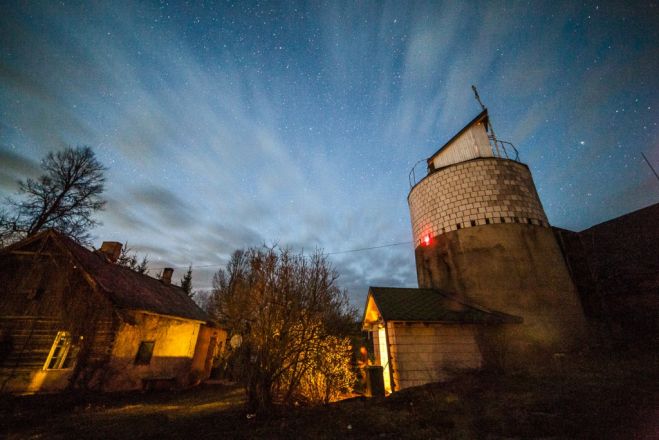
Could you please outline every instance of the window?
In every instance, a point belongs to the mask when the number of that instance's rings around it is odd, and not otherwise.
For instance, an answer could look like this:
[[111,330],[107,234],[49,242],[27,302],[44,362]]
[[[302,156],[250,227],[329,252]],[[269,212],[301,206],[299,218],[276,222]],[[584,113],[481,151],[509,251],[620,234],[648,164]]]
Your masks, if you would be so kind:
[[136,355],[134,363],[136,365],[147,365],[150,363],[153,352],[155,341],[144,341],[141,342]]
[[68,369],[72,367],[77,355],[78,346],[72,344],[72,338],[70,333],[66,331],[59,331],[57,334],[46,361],[44,365],[44,370]]

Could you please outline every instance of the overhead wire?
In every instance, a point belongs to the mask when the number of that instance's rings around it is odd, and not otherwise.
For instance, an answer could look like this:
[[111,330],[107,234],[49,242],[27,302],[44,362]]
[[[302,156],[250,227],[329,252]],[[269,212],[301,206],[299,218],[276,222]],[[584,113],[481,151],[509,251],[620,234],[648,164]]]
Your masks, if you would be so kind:
[[347,250],[343,251],[339,251],[326,253],[326,255],[332,255],[350,253],[383,248],[397,246],[406,244],[410,244],[413,242],[411,241],[406,241],[404,242],[400,242],[370,247],[354,249]]
[[[362,248],[358,248],[331,252],[325,253],[325,255],[334,255],[352,253],[384,248],[390,247],[399,246],[412,243],[412,241],[405,241],[403,242],[399,242],[380,245]],[[200,268],[219,267],[224,266],[221,264],[212,264],[208,265],[193,265],[173,266],[174,268]],[[148,269],[153,270],[164,269],[165,267],[151,267]],[[172,267],[172,266],[167,266],[168,267]]]

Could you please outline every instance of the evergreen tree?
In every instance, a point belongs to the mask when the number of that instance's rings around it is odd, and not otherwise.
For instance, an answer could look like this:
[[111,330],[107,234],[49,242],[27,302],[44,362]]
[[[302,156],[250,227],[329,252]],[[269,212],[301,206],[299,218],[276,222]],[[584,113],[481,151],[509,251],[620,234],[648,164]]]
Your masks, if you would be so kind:
[[195,294],[192,290],[192,271],[191,264],[183,277],[180,281],[180,285],[181,287],[191,299]]
[[144,256],[139,264],[138,262],[137,254],[133,252],[126,242],[122,248],[120,256],[117,260],[117,264],[131,269],[141,274],[148,274],[148,257]]
[[142,274],[148,274],[148,260],[147,256],[144,256],[141,262],[135,266],[134,270],[139,273]]

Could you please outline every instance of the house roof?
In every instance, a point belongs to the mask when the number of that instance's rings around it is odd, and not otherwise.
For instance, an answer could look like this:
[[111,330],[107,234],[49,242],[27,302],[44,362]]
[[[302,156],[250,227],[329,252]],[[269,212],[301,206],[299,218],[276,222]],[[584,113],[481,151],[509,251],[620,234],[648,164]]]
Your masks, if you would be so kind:
[[433,154],[426,160],[429,165],[437,155],[450,145],[467,130],[474,125],[480,122],[485,121],[486,127],[487,127],[488,114],[487,109],[485,109],[480,113],[472,120],[467,124],[459,131],[449,140]]
[[172,284],[168,285],[159,280],[118,265],[109,261],[104,255],[89,250],[67,237],[53,230],[47,230],[31,238],[10,246],[11,249],[20,248],[22,243],[31,243],[41,238],[51,237],[66,250],[88,275],[92,277],[99,289],[106,294],[112,303],[121,309],[137,310],[202,321],[207,321],[211,320],[210,316],[206,313],[178,286]]
[[376,287],[370,287],[363,320],[364,324],[372,320],[374,310],[383,321],[439,322],[451,323],[490,324],[521,323],[523,318],[491,310],[474,304],[470,304],[438,290],[432,289]]

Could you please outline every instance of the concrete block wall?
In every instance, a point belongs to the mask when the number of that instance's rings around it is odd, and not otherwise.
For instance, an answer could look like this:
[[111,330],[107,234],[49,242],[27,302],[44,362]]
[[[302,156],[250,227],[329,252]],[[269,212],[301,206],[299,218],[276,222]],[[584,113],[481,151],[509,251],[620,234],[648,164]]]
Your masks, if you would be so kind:
[[436,323],[411,323],[387,322],[387,328],[390,346],[391,361],[396,390],[438,381],[445,380],[452,372],[462,369],[479,369],[482,364],[482,359],[476,338],[476,327],[472,325],[456,325]]
[[499,223],[521,223],[549,227],[548,223],[529,170],[526,165],[511,160],[491,157],[475,159],[442,168],[428,175],[413,188],[408,196],[415,246],[427,235],[433,237],[460,229]]

